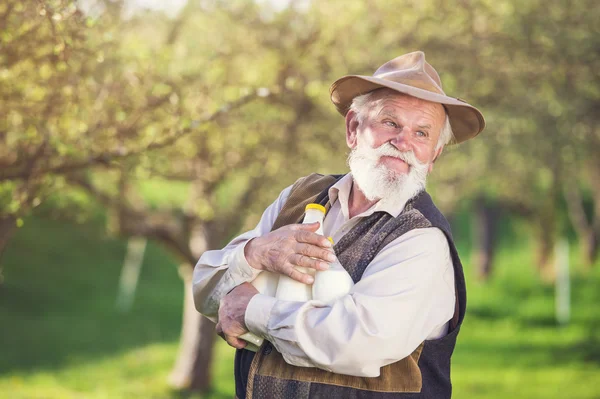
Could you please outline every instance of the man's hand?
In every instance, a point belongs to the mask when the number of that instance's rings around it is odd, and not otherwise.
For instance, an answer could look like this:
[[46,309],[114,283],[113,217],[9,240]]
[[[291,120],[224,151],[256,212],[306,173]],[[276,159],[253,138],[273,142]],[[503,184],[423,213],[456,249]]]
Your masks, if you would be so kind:
[[245,322],[245,314],[248,304],[253,296],[259,293],[254,286],[248,283],[243,283],[235,288],[221,299],[218,315],[218,322],[216,326],[216,330],[217,334],[224,338],[230,346],[239,349],[244,348],[247,343],[242,339],[237,338],[248,331]]
[[297,266],[319,270],[325,270],[329,267],[328,263],[336,261],[330,241],[325,237],[315,233],[319,226],[319,222],[308,224],[297,224],[284,226],[261,237],[254,238],[246,245],[244,253],[246,258],[251,266],[256,269],[282,274],[303,283],[310,284],[314,281],[313,277],[296,269]]

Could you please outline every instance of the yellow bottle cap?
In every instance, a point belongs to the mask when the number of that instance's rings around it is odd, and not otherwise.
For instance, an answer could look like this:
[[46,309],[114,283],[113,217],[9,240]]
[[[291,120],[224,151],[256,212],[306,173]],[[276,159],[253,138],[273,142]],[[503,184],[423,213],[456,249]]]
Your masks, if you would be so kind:
[[318,210],[324,213],[325,215],[326,211],[326,208],[323,206],[319,204],[313,203],[311,203],[306,205],[305,211],[309,211],[307,210],[312,209]]

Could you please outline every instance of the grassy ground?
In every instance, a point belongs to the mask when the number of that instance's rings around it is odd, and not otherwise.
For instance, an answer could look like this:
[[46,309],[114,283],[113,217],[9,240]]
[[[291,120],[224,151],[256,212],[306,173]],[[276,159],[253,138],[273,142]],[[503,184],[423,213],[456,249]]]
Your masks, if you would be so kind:
[[[127,314],[117,312],[114,305],[120,269],[125,251],[124,241],[106,238],[92,227],[79,228],[50,221],[35,219],[27,221],[12,242],[2,261],[5,284],[0,290],[0,398],[180,398],[188,396],[169,390],[166,380],[175,356],[181,318],[182,287],[173,262],[160,248],[149,245],[133,310]],[[498,259],[497,273],[491,283],[481,284],[469,277],[469,312],[461,333],[453,364],[453,377],[456,398],[600,398],[600,312],[596,309],[600,299],[600,264],[592,273],[584,274],[574,258],[573,301],[573,320],[567,327],[558,327],[554,321],[553,288],[539,282],[531,266],[532,262],[525,244],[515,241],[504,245]],[[228,398],[233,396],[232,367],[233,350],[219,342],[213,374],[215,383],[213,392],[207,398]]]

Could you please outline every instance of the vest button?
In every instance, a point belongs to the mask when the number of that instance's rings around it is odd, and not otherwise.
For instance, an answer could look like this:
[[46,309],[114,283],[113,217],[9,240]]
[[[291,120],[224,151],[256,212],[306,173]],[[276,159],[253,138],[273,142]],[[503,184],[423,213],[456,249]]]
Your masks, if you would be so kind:
[[272,348],[271,344],[266,344],[265,347],[264,351],[264,355],[269,355],[271,353],[272,349]]

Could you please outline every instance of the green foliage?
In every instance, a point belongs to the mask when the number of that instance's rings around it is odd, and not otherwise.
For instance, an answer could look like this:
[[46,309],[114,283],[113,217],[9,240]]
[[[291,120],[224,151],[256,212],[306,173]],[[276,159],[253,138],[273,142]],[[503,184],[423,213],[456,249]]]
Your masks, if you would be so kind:
[[[501,221],[501,250],[493,282],[486,285],[471,284],[470,312],[457,353],[454,371],[457,397],[555,397],[567,391],[574,397],[598,397],[592,384],[571,383],[598,379],[597,316],[593,313],[598,275],[576,275],[574,291],[576,308],[573,325],[558,331],[552,321],[552,292],[531,269],[533,244],[522,237],[532,236],[551,245],[554,234],[566,232],[568,204],[582,202],[585,217],[574,227],[581,240],[592,226],[600,230],[600,133],[599,129],[600,9],[593,1],[468,0],[453,4],[440,0],[394,2],[293,2],[281,12],[250,0],[191,2],[174,19],[157,12],[136,13],[124,19],[122,1],[101,1],[103,10],[86,16],[69,0],[27,2],[8,0],[0,4],[0,218],[24,227],[2,258],[5,281],[0,295],[11,300],[0,304],[0,324],[16,327],[2,330],[0,365],[0,397],[78,397],[80,392],[96,391],[93,397],[169,397],[162,383],[171,363],[179,326],[180,284],[174,273],[173,260],[151,245],[134,316],[122,317],[113,315],[113,296],[124,244],[100,233],[92,223],[76,233],[55,223],[36,220],[34,230],[25,216],[34,209],[80,222],[108,219],[112,231],[154,237],[183,220],[168,238],[185,246],[194,226],[201,225],[211,232],[209,245],[216,246],[250,225],[281,189],[308,172],[337,173],[345,171],[344,121],[329,102],[328,86],[343,74],[372,74],[376,67],[397,55],[420,48],[439,71],[447,94],[466,99],[483,110],[489,125],[480,137],[460,146],[447,148],[430,179],[436,203],[463,222],[458,231],[468,231],[468,220],[459,218],[475,197],[484,197],[519,211],[526,221]],[[230,395],[230,353],[222,344],[215,397]],[[463,254],[470,250],[470,238],[463,235]],[[563,202],[561,194],[582,192]],[[188,262],[197,255],[183,251]],[[106,219],[99,206],[109,209]]]
[[[120,267],[125,250],[125,242],[106,238],[98,226],[77,227],[32,217],[19,232],[1,262],[7,278],[0,290],[0,324],[4,327],[0,335],[0,398],[179,398],[188,396],[170,391],[165,381],[174,361],[179,333],[182,295],[181,283],[171,258],[162,250],[152,245],[148,247],[132,313],[120,314],[115,309],[116,289]],[[595,384],[583,384],[579,382],[597,380],[600,375],[599,333],[600,319],[594,305],[599,302],[600,267],[590,275],[584,274],[578,257],[573,254],[573,321],[566,327],[557,326],[553,317],[554,307],[553,288],[541,282],[528,265],[532,260],[527,232],[517,230],[515,242],[503,246],[500,252],[498,272],[492,282],[480,285],[471,278],[474,274],[466,260],[469,298],[468,313],[460,335],[453,362],[454,395],[461,398],[563,398],[566,391],[573,398],[596,398],[600,392]],[[213,390],[206,398],[227,398],[233,395],[233,350],[220,339],[215,352]],[[455,227],[459,242],[467,242],[462,235],[466,228],[460,224]]]
[[[124,20],[122,2],[103,2],[103,11],[88,16],[77,10],[73,1],[20,2],[12,0],[0,6],[2,51],[0,58],[2,93],[0,97],[0,156],[1,212],[21,215],[53,195],[69,195],[76,186],[112,209],[128,203],[137,210],[156,206],[144,201],[148,179],[190,182],[178,201],[164,203],[160,208],[181,208],[198,223],[231,223],[218,193],[235,181],[248,182],[230,207],[244,209],[241,219],[260,211],[286,185],[308,172],[343,172],[346,150],[343,121],[328,101],[328,88],[332,81],[348,73],[371,74],[378,65],[401,53],[421,48],[439,71],[447,92],[480,106],[489,124],[482,136],[456,148],[447,148],[431,180],[441,206],[451,213],[464,198],[484,195],[523,209],[542,231],[559,232],[558,202],[566,182],[591,188],[595,203],[600,204],[600,166],[593,155],[600,151],[597,113],[600,97],[598,81],[598,9],[591,0],[570,4],[561,0],[534,2],[471,0],[450,6],[442,0],[410,1],[401,6],[381,0],[361,4],[336,1],[291,4],[280,11],[250,0],[189,3],[174,19],[157,12],[134,13]],[[229,236],[241,227],[235,222],[223,236]],[[243,106],[226,105],[245,98]],[[253,96],[259,88],[266,98]]]

